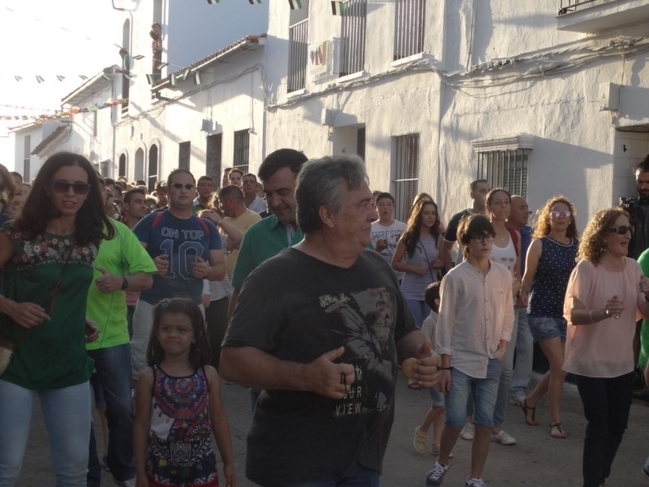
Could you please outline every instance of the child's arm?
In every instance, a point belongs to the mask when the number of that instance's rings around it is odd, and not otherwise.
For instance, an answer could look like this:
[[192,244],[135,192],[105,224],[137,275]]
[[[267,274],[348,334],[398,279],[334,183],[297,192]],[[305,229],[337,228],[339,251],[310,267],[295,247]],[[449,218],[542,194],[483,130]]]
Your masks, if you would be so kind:
[[148,443],[148,438],[151,421],[151,415],[153,383],[153,370],[148,368],[140,374],[136,387],[135,404],[135,417],[133,431],[133,448],[136,470],[136,483],[137,487],[148,487],[148,480],[145,474]]
[[209,405],[210,417],[212,428],[223,463],[223,472],[225,479],[226,487],[235,487],[236,483],[233,454],[229,427],[222,402],[220,390],[220,382],[218,373],[214,367],[207,365],[205,370],[209,385]]

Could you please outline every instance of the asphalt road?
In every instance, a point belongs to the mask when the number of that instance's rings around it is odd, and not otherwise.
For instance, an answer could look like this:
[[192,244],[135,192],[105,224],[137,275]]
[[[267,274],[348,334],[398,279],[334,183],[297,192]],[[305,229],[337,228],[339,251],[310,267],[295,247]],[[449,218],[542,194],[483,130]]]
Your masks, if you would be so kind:
[[[581,454],[585,424],[578,395],[574,386],[566,385],[563,424],[569,436],[564,441],[549,437],[547,404],[544,400],[537,411],[540,426],[530,427],[524,423],[522,411],[514,406],[509,406],[504,429],[518,440],[518,445],[505,447],[492,442],[483,478],[490,487],[501,486],[531,487],[536,486],[576,487],[581,485]],[[385,487],[424,486],[426,474],[435,458],[430,453],[420,454],[412,446],[413,433],[428,408],[429,400],[427,392],[409,390],[402,379],[398,388],[395,421],[387,451],[381,485]],[[649,408],[641,404],[633,404],[629,426],[617,455],[607,487],[634,487],[649,486],[649,478],[644,477],[640,469],[649,453]],[[31,435],[23,468],[17,487],[55,486],[46,433],[38,404],[34,411]],[[245,439],[250,423],[248,390],[237,385],[223,385],[223,400],[229,417],[236,462],[238,487],[247,487],[255,485],[244,477]],[[470,456],[470,442],[459,439],[455,449],[453,462],[444,482],[445,486],[463,486],[469,468]],[[114,485],[109,475],[104,473],[103,485],[110,487]]]

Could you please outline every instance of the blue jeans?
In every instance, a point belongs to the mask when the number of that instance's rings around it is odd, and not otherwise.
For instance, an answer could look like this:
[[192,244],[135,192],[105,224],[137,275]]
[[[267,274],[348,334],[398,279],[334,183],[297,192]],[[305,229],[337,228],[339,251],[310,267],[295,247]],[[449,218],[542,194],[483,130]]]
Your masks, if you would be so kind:
[[109,434],[107,458],[108,466],[113,476],[119,481],[129,480],[135,477],[135,469],[132,445],[132,435],[134,416],[131,395],[131,386],[130,382],[131,372],[131,351],[129,343],[117,346],[103,349],[88,351],[88,355],[95,360],[95,367],[104,396]]
[[533,369],[533,364],[534,342],[530,330],[526,308],[517,308],[515,312],[518,316],[518,322],[517,337],[515,345],[516,349],[515,354],[516,355],[513,376],[510,391],[510,397],[517,398],[526,395]]
[[379,473],[363,466],[357,463],[354,466],[343,478],[331,478],[311,481],[301,482],[286,485],[285,487],[379,487],[380,477]]
[[34,399],[38,394],[48,434],[57,487],[86,487],[86,480],[91,422],[91,396],[89,382],[63,388],[38,391],[29,390],[9,382],[0,380],[0,487],[12,487],[19,475],[29,436]]
[[504,359],[502,363],[502,370],[499,383],[498,391],[498,395],[494,411],[493,426],[500,429],[505,419],[505,413],[507,408],[510,390],[513,374],[513,369],[514,355],[517,339],[519,316],[516,309],[514,309],[514,322],[511,339],[508,345]]
[[467,375],[455,368],[451,369],[451,388],[445,399],[445,424],[452,428],[460,428],[466,423],[467,405],[471,397],[474,408],[473,417],[475,425],[493,427],[493,413],[496,402],[498,387],[498,381],[501,374],[502,363],[497,359],[489,359],[486,376],[485,378],[474,378]]
[[425,318],[428,317],[431,311],[430,307],[427,305],[425,301],[421,301],[409,299],[406,299],[407,304],[414,318],[416,326],[421,329]]

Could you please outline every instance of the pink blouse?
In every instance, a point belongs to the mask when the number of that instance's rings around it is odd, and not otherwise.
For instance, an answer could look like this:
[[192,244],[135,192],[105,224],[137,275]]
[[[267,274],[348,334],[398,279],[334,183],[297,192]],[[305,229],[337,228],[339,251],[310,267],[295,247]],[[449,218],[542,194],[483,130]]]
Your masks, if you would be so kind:
[[[640,290],[639,284],[643,274],[641,268],[635,260],[625,257],[625,268],[621,271],[610,271],[603,265],[597,265],[585,260],[580,261],[571,273],[564,301],[564,316],[568,322],[563,371],[589,377],[609,378],[621,376],[634,370],[633,342],[636,322],[640,317],[638,307],[645,302],[645,295]],[[570,322],[570,313],[573,298],[577,299],[588,309],[603,309],[607,301],[616,295],[624,304],[625,308],[618,320],[612,316],[596,323],[575,325]]]

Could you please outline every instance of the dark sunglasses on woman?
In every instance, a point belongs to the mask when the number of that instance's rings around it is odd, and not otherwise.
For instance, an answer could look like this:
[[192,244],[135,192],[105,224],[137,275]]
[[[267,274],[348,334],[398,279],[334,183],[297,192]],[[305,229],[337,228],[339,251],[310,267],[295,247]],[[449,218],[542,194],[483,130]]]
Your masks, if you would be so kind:
[[84,195],[88,193],[90,189],[90,184],[78,181],[73,183],[61,180],[54,180],[51,185],[53,191],[64,194],[69,192],[70,188],[74,189],[73,190],[74,194],[79,195]]

